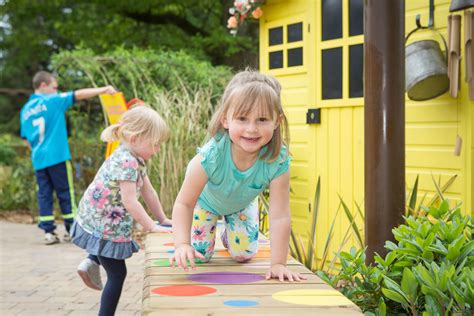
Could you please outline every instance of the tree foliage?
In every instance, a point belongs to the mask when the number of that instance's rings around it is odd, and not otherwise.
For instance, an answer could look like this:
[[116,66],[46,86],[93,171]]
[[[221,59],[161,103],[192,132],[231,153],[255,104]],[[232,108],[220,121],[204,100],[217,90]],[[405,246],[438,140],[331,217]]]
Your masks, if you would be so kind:
[[[247,35],[236,37],[229,36],[226,24],[228,9],[234,1],[196,0],[139,0],[135,1],[121,0],[50,0],[46,1],[4,0],[0,5],[1,10],[0,35],[0,88],[5,89],[31,88],[31,76],[40,69],[50,69],[50,57],[62,50],[70,50],[80,47],[89,49],[99,54],[112,50],[118,46],[128,49],[134,47],[175,51],[184,51],[199,59],[207,60],[216,65],[225,64],[240,68],[247,64],[255,66],[258,36],[256,23],[248,25]],[[0,124],[4,124],[13,119],[17,122],[17,117],[13,117],[26,100],[27,94],[15,97],[9,96],[0,98],[0,112],[9,114],[0,118]]]

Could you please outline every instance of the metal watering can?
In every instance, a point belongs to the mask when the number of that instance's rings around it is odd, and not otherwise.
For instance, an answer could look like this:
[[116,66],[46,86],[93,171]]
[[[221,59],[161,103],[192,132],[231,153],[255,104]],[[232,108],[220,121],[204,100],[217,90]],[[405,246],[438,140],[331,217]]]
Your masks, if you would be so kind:
[[[420,40],[412,43],[405,47],[405,87],[409,98],[413,100],[420,101],[434,98],[446,92],[449,88],[449,80],[447,72],[447,54],[445,58],[442,52],[437,41],[433,40]],[[409,33],[404,40],[406,44],[409,38],[413,33],[422,28],[416,28]],[[446,55],[448,51],[446,42],[442,35],[438,32],[444,44]]]

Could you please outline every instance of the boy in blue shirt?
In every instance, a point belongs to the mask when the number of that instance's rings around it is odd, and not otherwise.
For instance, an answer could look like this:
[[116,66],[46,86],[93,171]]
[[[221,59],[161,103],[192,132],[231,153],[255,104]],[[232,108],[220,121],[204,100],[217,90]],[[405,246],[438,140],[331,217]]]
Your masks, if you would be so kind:
[[55,191],[59,202],[66,229],[66,233],[63,240],[70,241],[69,230],[73,222],[75,205],[72,182],[72,170],[70,162],[71,156],[68,141],[65,116],[65,112],[73,105],[75,101],[91,98],[101,94],[115,94],[115,90],[111,85],[99,88],[89,88],[66,92],[58,93],[58,86],[56,78],[50,73],[45,71],[39,71],[33,78],[34,93],[23,107],[20,114],[20,122],[21,136],[31,149],[31,157],[38,186],[39,220],[38,226],[45,231],[45,244],[53,244],[58,243],[59,239],[55,232],[56,227],[54,223],[53,206],[53,191]]

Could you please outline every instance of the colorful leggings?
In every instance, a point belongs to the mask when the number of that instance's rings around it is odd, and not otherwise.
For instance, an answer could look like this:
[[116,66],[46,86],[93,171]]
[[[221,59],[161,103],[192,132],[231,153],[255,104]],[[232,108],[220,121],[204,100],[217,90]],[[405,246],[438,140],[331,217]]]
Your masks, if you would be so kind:
[[[249,204],[244,210],[233,214],[224,216],[225,222],[225,229],[221,235],[222,242],[229,252],[232,258],[238,262],[244,262],[249,260],[257,254],[258,248],[259,218],[257,199]],[[205,256],[206,262],[209,261],[214,253],[216,228],[217,221],[220,216],[203,209],[197,204],[194,211],[191,233],[191,243],[196,250]]]

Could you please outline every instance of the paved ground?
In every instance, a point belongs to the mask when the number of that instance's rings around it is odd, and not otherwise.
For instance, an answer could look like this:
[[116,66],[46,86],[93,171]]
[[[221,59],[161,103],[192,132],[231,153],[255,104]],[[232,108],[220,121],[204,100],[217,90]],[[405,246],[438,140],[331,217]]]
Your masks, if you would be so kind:
[[[85,257],[85,253],[79,248],[69,243],[62,243],[48,246],[43,244],[43,233],[33,224],[19,224],[0,221],[0,315],[31,315],[35,316],[46,315],[75,315],[79,316],[97,315],[99,306],[100,292],[87,288],[76,273],[76,268],[79,262]],[[128,273],[116,315],[140,315],[142,290],[144,251],[142,250],[127,260]],[[104,284],[105,284],[105,271],[101,270]],[[64,230],[59,230],[61,237]]]

